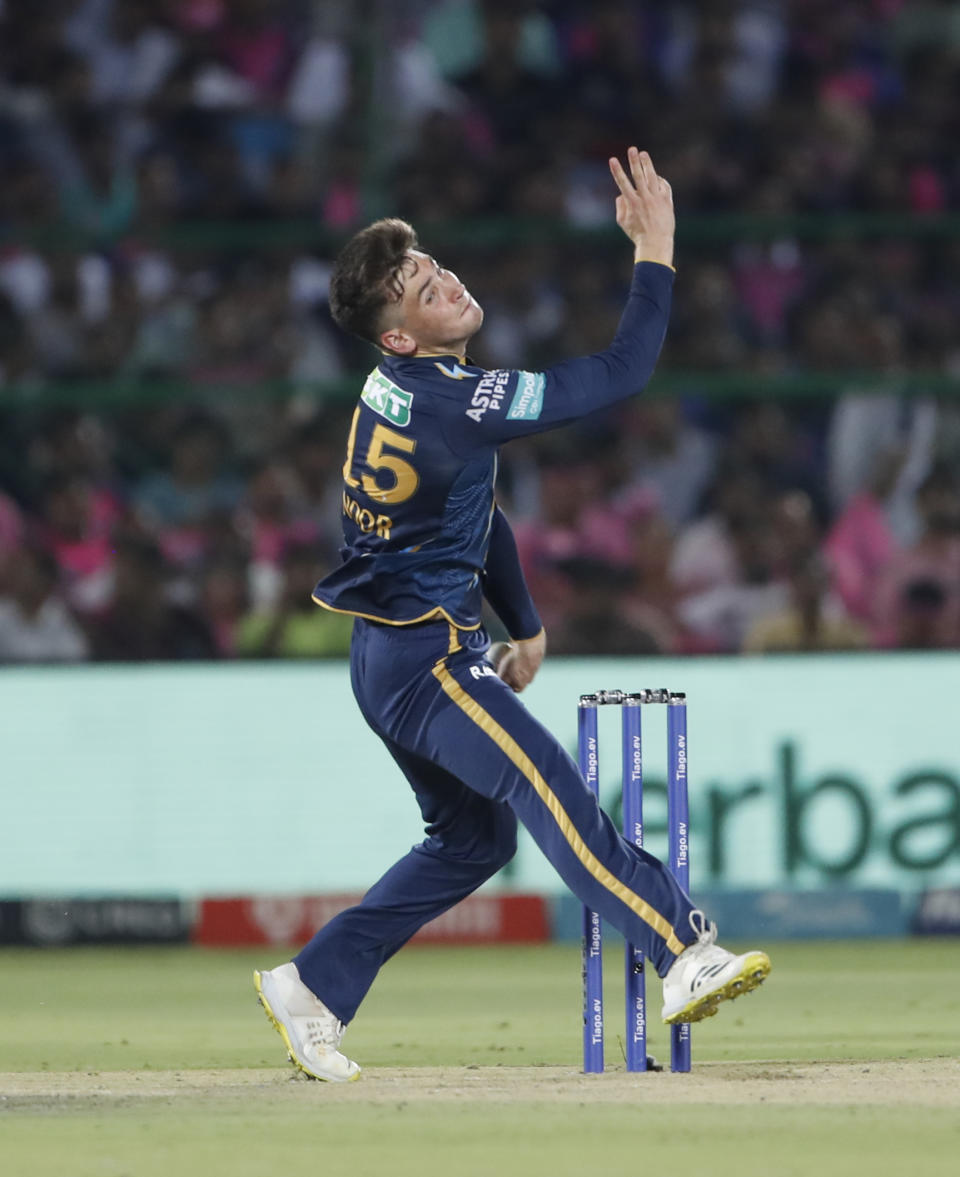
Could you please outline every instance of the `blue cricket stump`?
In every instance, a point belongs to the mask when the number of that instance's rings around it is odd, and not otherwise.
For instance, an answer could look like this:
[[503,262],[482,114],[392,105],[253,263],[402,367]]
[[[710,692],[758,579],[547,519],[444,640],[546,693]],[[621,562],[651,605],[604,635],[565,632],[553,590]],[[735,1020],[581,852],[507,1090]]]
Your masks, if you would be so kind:
[[[668,766],[668,821],[669,869],[684,891],[689,891],[689,822],[687,756],[687,716],[686,697],[683,693],[670,692],[667,712]],[[670,1027],[671,1047],[671,1072],[689,1072],[691,1067],[691,1028],[689,1022]]]
[[[649,689],[633,693],[613,689],[580,696],[578,711],[578,754],[581,774],[590,790],[599,796],[598,705],[613,704],[621,706],[623,837],[638,848],[643,846],[643,767],[641,705],[653,703],[667,704],[668,782],[668,868],[684,890],[689,890],[689,820],[688,803],[686,698],[683,693]],[[602,963],[602,929],[599,914],[584,906],[582,932],[583,1026],[583,1072],[602,1073],[604,1069],[604,1020]],[[644,955],[640,947],[627,943],[625,950],[626,1067],[629,1072],[647,1071],[653,1064],[647,1053],[647,1020]],[[688,1072],[691,1066],[690,1024],[671,1026],[671,1071]]]
[[[583,1068],[585,1073],[603,1073],[604,1065],[603,981],[602,976],[602,930],[600,915],[583,906],[582,946],[583,1032]],[[583,696],[578,711],[578,755],[580,771],[587,785],[595,795],[599,795],[598,734],[598,720],[596,703]]]
[[[639,848],[643,846],[642,742],[640,696],[630,695],[622,703],[622,826],[624,838],[631,844]],[[631,1071],[645,1071],[647,1067],[647,1022],[644,968],[645,963],[642,949],[628,942],[625,947],[625,997],[626,1015],[625,1040],[626,1070]]]

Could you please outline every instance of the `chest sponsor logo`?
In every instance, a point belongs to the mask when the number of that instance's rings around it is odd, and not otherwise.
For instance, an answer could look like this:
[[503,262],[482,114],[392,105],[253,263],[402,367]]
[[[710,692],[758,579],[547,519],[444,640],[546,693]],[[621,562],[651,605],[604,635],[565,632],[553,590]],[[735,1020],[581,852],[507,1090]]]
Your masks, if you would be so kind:
[[524,371],[519,373],[518,384],[507,414],[509,420],[538,420],[542,412],[545,377],[542,373],[533,373]]
[[500,411],[513,372],[509,370],[494,370],[481,377],[471,398],[470,404],[465,411],[466,415],[475,421],[480,422],[487,411]]
[[410,422],[413,394],[398,387],[378,370],[374,370],[367,378],[360,399],[373,410],[396,426],[404,427]]

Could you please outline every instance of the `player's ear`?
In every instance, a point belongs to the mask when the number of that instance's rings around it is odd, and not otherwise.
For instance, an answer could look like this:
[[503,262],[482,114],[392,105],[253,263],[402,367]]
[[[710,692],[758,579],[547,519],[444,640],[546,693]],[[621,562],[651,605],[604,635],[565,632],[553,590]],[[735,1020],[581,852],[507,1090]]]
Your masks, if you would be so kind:
[[412,355],[416,350],[417,344],[415,339],[400,328],[395,327],[382,332],[380,336],[381,346],[386,350],[403,355]]

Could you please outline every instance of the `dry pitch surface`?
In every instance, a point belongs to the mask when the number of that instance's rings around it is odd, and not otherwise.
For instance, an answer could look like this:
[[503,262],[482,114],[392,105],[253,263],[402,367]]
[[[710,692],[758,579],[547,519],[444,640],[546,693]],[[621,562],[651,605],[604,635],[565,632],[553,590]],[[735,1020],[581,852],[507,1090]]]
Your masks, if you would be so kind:
[[486,1066],[367,1069],[359,1082],[322,1086],[291,1072],[276,1069],[69,1073],[0,1073],[0,1101],[8,1107],[55,1109],[83,1104],[103,1108],[160,1098],[189,1100],[209,1098],[246,1100],[260,1092],[289,1101],[291,1106],[309,1106],[321,1098],[325,1105],[423,1103],[473,1101],[501,1103],[626,1104],[769,1104],[949,1108],[960,1111],[960,1058],[915,1061],[795,1064],[775,1062],[703,1063],[688,1075],[664,1073],[633,1075],[620,1071],[588,1076],[564,1067]]

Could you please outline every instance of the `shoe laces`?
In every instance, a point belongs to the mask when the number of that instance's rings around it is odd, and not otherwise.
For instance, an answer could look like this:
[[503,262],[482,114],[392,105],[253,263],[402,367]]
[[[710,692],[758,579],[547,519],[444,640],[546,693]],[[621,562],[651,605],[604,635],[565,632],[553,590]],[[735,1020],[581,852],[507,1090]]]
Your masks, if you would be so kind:
[[327,1018],[310,1018],[305,1021],[304,1030],[307,1043],[313,1046],[321,1046],[336,1049],[339,1045],[345,1027],[343,1023],[335,1019]]
[[689,923],[696,935],[698,944],[705,947],[713,945],[717,937],[717,924],[713,921],[709,921],[703,912],[699,909],[693,909],[689,915]]

